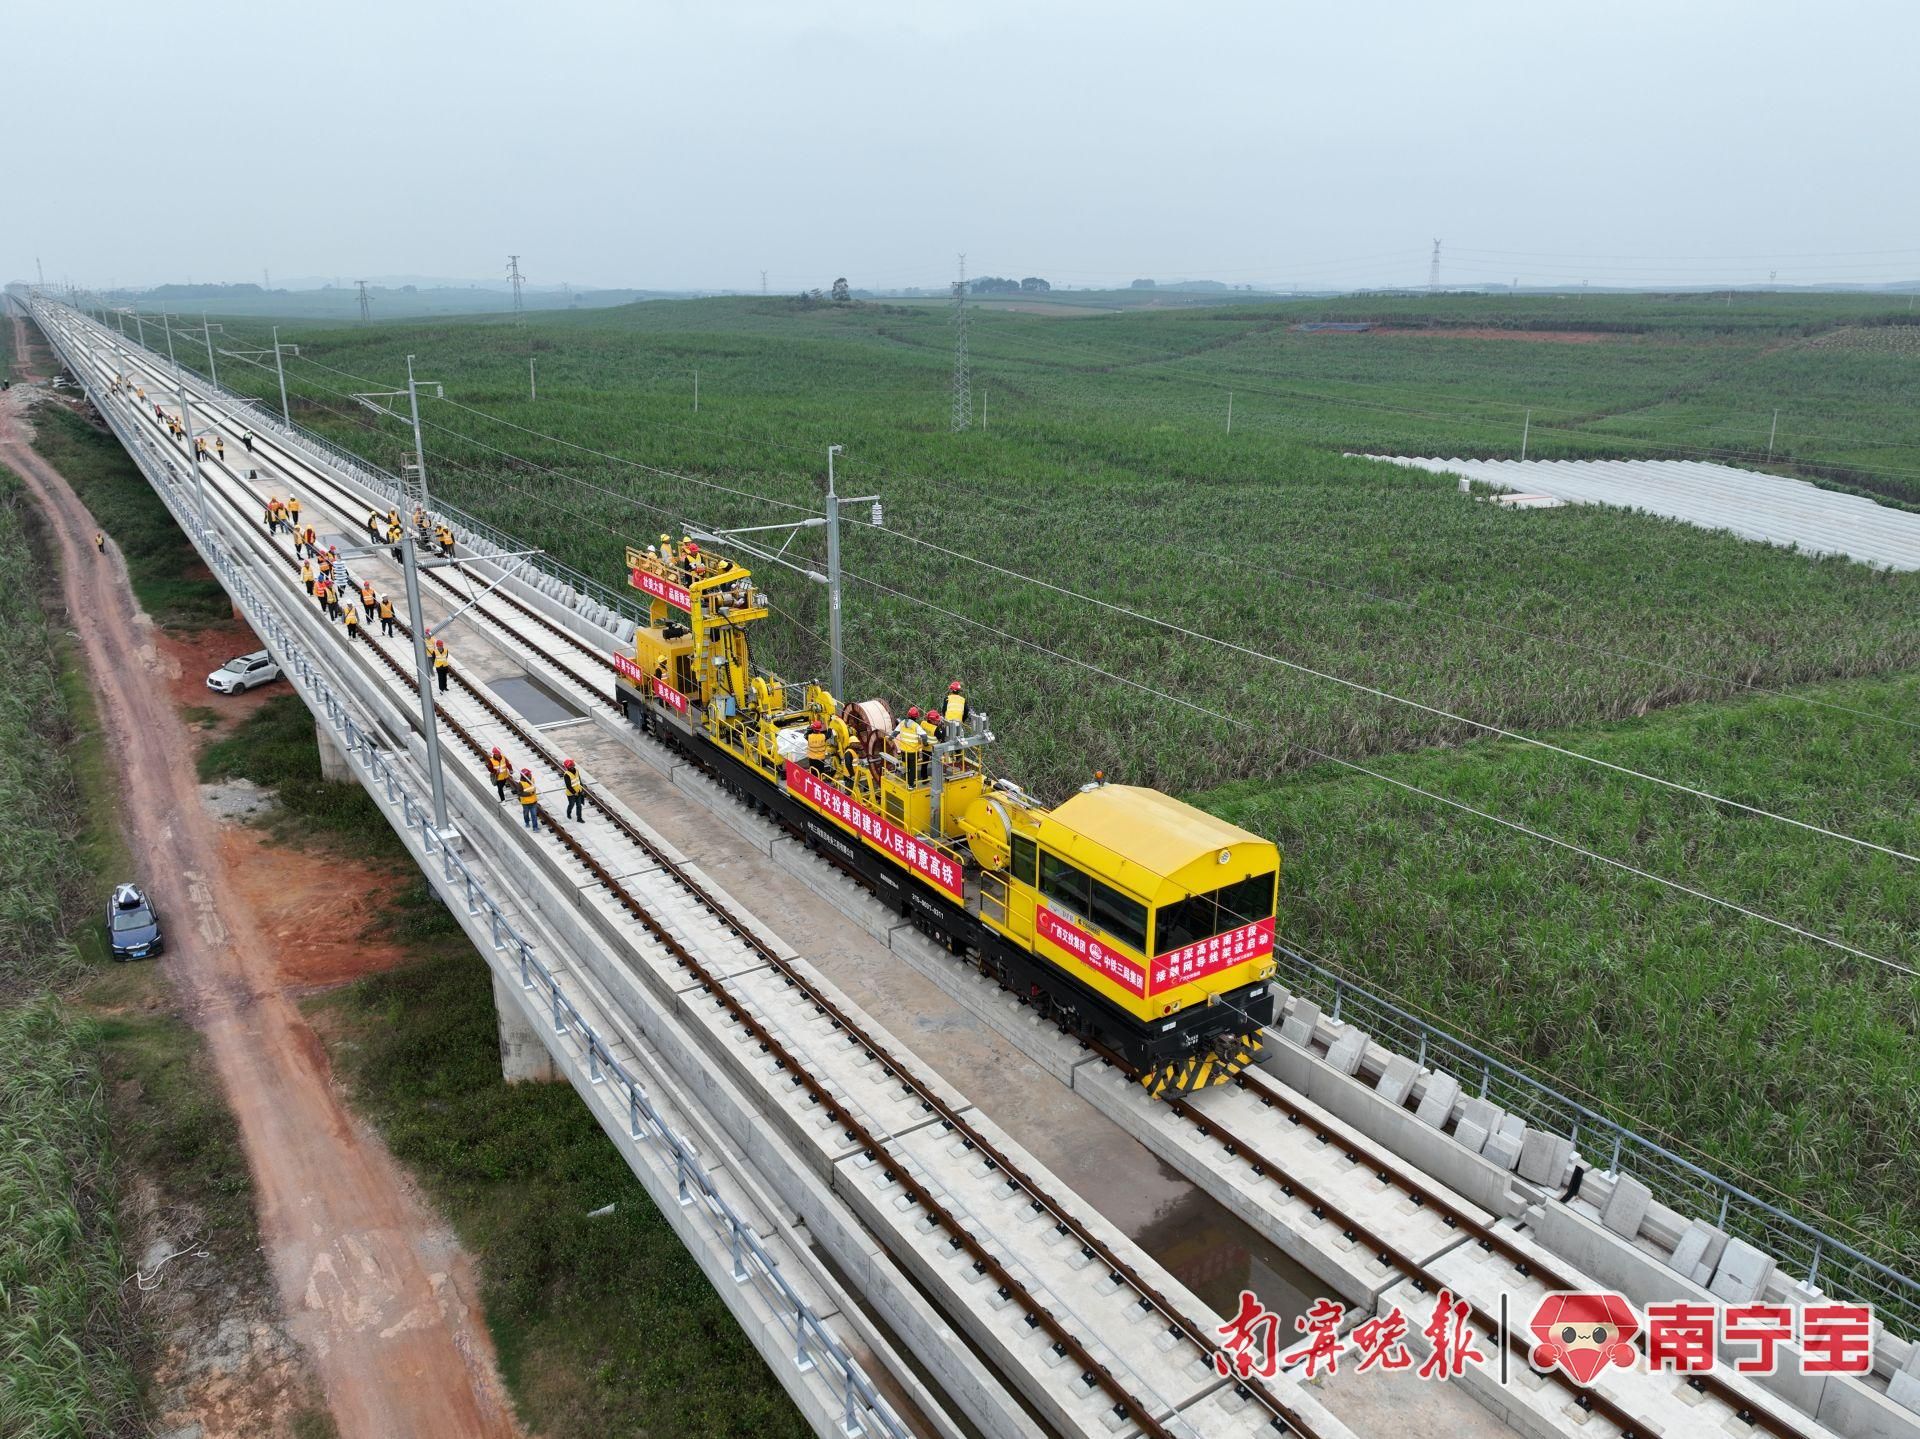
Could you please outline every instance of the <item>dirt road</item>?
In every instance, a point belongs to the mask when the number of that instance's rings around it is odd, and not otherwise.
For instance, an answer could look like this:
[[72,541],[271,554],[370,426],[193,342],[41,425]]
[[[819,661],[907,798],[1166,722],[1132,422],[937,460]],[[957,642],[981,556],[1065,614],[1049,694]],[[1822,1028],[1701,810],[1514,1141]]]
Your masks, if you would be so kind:
[[65,600],[89,661],[99,708],[117,759],[130,843],[169,923],[166,966],[187,1011],[203,1033],[235,1114],[253,1175],[265,1244],[292,1328],[311,1356],[342,1439],[392,1439],[396,1436],[518,1436],[475,1296],[471,1265],[378,1140],[349,1113],[331,1082],[322,1046],[285,990],[280,945],[230,865],[244,850],[223,842],[223,827],[202,804],[189,732],[176,711],[152,633],[135,609],[118,557],[93,553],[94,521],[64,480],[24,442],[10,405],[0,405],[0,458],[19,474],[45,509],[61,551]]

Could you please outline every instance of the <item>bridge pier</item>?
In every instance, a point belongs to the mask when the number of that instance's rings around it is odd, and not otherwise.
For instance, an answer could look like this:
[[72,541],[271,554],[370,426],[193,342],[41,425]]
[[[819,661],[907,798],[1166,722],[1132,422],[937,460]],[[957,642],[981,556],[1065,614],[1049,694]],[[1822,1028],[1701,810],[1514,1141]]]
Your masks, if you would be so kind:
[[336,783],[356,783],[356,778],[349,758],[332,733],[323,722],[316,720],[315,731],[322,778],[326,781]]
[[492,978],[498,1026],[502,1073],[508,1084],[528,1082],[552,1082],[558,1077],[550,1054],[533,1023],[525,1017],[509,984],[496,973]]

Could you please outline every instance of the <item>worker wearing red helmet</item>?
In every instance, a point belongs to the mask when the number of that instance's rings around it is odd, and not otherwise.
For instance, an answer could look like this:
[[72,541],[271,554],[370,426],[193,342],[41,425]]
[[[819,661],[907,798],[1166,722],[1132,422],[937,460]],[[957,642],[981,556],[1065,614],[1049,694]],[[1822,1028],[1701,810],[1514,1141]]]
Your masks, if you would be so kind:
[[539,826],[537,789],[530,769],[523,768],[520,772],[518,788],[523,825],[531,831],[538,832]]
[[510,762],[503,754],[500,748],[494,747],[489,758],[489,774],[495,784],[498,801],[504,802],[508,797],[508,787],[513,781],[513,770]]
[[824,773],[828,768],[829,743],[823,722],[817,718],[811,722],[807,736],[807,766],[816,773]]
[[586,798],[584,783],[572,758],[565,758],[562,765],[566,802],[567,819],[584,822],[584,809]]

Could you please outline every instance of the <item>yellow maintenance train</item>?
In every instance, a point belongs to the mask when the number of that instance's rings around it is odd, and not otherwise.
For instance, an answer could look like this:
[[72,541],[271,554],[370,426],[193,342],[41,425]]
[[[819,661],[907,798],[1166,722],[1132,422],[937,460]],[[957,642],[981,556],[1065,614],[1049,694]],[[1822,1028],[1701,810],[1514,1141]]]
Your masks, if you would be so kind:
[[616,692],[628,719],[684,754],[868,886],[883,902],[1084,1037],[1118,1052],[1152,1093],[1184,1092],[1224,1081],[1247,1063],[1273,1013],[1274,931],[1280,857],[1274,844],[1154,790],[1095,781],[1051,809],[987,766],[991,728],[957,691],[925,725],[901,720],[879,699],[847,703],[816,682],[789,683],[752,666],[749,632],[769,614],[765,595],[741,564],[662,537],[660,546],[627,551],[629,583],[650,599],[650,623],[637,631],[632,654],[615,654]]

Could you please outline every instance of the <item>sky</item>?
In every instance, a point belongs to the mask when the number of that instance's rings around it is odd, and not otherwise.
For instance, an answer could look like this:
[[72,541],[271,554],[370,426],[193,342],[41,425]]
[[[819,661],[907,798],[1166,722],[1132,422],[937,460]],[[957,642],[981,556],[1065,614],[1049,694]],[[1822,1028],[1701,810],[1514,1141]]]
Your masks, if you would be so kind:
[[946,285],[964,251],[969,271],[1104,287],[1146,277],[1316,288],[1424,284],[1437,237],[1444,285],[1800,283],[1920,278],[1920,130],[1910,106],[1920,9],[1912,0],[1473,0],[1143,4],[1133,0],[657,0],[280,5],[90,0],[84,9],[20,0],[0,23],[12,133],[0,204],[0,279],[115,285],[411,274],[499,280],[513,251],[534,284],[750,290],[790,292],[847,276],[856,288]]

